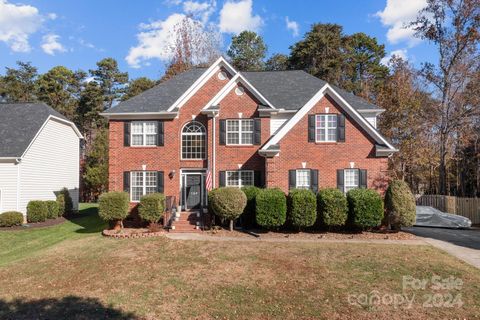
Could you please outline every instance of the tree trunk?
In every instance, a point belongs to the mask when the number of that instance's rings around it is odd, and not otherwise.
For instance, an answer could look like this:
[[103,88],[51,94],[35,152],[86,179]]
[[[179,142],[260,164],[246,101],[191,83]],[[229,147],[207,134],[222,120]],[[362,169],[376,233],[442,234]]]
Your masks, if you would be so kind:
[[233,231],[234,222],[233,218],[231,221],[230,219],[229,230],[232,231]]
[[438,187],[440,196],[441,195],[447,195],[446,166],[446,152],[447,138],[445,134],[441,134],[440,139],[440,153],[439,174],[439,185]]

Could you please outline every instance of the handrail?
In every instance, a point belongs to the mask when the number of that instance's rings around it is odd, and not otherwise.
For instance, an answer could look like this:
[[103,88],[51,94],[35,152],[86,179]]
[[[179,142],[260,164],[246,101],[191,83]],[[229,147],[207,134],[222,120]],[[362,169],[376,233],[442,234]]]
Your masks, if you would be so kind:
[[173,209],[176,208],[176,197],[174,196],[167,196],[166,199],[166,206],[164,214],[164,220],[163,222],[164,228],[169,227],[170,227],[171,223],[172,216],[173,212]]

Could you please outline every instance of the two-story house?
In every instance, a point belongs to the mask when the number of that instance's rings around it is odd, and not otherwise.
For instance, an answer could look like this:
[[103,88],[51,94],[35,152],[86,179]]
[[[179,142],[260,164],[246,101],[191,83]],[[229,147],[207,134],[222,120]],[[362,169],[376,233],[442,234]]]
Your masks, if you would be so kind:
[[132,203],[138,202],[142,195],[157,191],[176,198],[184,211],[206,206],[207,187],[233,186],[238,187],[253,185],[264,187],[278,187],[287,193],[290,188],[309,188],[314,191],[326,187],[336,187],[345,192],[355,187],[384,188],[388,156],[397,150],[376,130],[376,118],[383,110],[354,95],[314,77],[303,71],[239,72],[221,57],[208,68],[194,68],[183,73],[107,110],[103,115],[109,119],[109,189],[128,191]]

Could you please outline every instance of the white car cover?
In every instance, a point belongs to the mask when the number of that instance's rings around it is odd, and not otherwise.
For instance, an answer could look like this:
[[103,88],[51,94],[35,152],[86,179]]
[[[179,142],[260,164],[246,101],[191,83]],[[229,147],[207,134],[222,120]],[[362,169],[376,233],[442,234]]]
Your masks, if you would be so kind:
[[453,214],[443,212],[439,210],[429,206],[416,206],[416,221],[415,226],[435,227],[452,228],[471,228],[471,220],[465,217]]

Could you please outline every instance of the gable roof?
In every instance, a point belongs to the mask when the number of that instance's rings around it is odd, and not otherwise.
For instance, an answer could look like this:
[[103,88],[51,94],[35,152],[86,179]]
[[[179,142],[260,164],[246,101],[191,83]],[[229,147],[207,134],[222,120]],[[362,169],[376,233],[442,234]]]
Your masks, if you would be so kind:
[[79,137],[82,137],[75,126],[65,117],[44,103],[0,103],[0,158],[20,158],[24,153],[41,128],[49,118],[54,117],[58,119],[71,124]]

